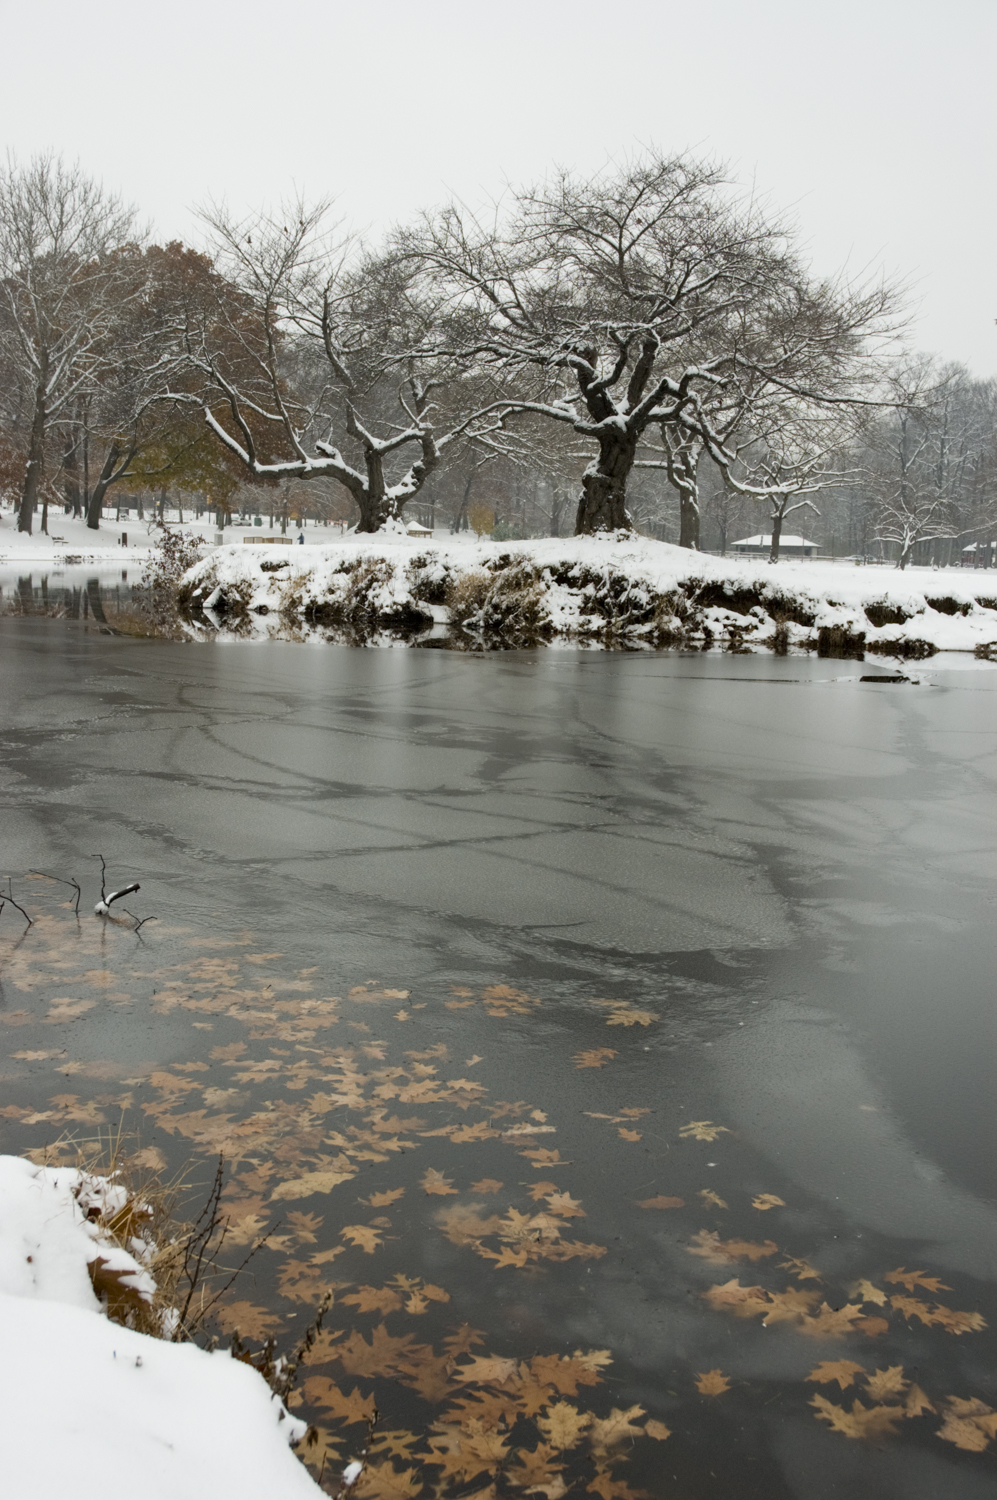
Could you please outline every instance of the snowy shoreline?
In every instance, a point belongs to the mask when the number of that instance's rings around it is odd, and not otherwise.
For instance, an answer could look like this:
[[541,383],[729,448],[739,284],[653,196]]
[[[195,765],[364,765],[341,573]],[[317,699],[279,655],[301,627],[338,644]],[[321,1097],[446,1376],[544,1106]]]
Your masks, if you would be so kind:
[[782,561],[775,567],[758,558],[717,558],[639,536],[548,538],[523,542],[416,542],[402,534],[377,534],[308,548],[228,545],[216,549],[182,578],[178,600],[190,618],[237,630],[268,613],[298,626],[346,626],[361,634],[387,630],[411,637],[445,625],[491,642],[516,646],[562,639],[630,645],[728,645],[738,649],[809,649],[825,655],[859,656],[864,652],[915,660],[941,652],[997,653],[997,575],[986,571],[899,571],[815,561]]
[[62,1500],[90,1481],[88,1466],[95,1457],[139,1483],[146,1500],[205,1500],[230,1493],[246,1500],[318,1496],[321,1492],[289,1445],[304,1436],[305,1424],[289,1414],[255,1369],[231,1356],[139,1332],[107,1317],[97,1291],[117,1285],[141,1298],[156,1288],[143,1265],[144,1243],[133,1238],[130,1251],[116,1246],[101,1226],[118,1208],[114,1181],[66,1168],[43,1167],[19,1157],[0,1156],[0,1318],[6,1349],[0,1368],[0,1402],[8,1438],[0,1447],[0,1488],[6,1496]]

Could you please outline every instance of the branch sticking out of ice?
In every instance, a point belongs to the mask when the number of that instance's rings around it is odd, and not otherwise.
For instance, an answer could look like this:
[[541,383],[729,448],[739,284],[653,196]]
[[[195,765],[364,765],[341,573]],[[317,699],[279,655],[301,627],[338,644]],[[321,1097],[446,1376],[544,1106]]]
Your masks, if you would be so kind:
[[140,890],[140,883],[136,882],[120,889],[102,896],[101,900],[96,904],[94,909],[96,915],[105,916],[109,914],[112,903],[125,896]]

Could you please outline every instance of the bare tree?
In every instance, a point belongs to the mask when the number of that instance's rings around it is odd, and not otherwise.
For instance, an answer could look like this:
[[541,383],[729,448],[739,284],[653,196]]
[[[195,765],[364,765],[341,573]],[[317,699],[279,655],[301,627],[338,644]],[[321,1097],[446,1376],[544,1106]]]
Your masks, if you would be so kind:
[[865,429],[870,452],[869,478],[875,507],[875,540],[896,547],[896,567],[905,570],[918,543],[950,538],[957,532],[952,513],[952,470],[946,459],[952,374],[940,375],[929,358],[920,355],[906,360],[892,377],[893,412]]
[[35,157],[22,169],[12,157],[0,171],[0,342],[7,362],[18,370],[26,407],[26,458],[17,529],[29,532],[43,476],[47,437],[52,423],[69,413],[106,359],[110,329],[129,294],[123,286],[120,248],[135,236],[135,213],[79,169],[50,154]]
[[891,333],[896,297],[889,288],[856,289],[809,280],[781,227],[769,223],[755,206],[735,203],[717,167],[655,155],[583,182],[561,173],[551,182],[515,195],[510,214],[486,226],[454,204],[399,238],[399,253],[419,260],[432,294],[447,304],[451,326],[486,367],[536,387],[531,399],[510,390],[517,407],[572,427],[597,448],[583,476],[575,529],[584,532],[628,528],[627,485],[648,427],[667,428],[678,456],[692,438],[721,466],[732,461],[710,407],[729,404],[741,391],[793,393],[805,402],[854,399],[868,387],[881,339]]
[[299,201],[276,216],[261,213],[240,221],[217,207],[204,215],[213,235],[219,266],[237,286],[249,311],[237,327],[229,320],[230,345],[250,374],[241,374],[215,339],[189,351],[227,403],[227,424],[206,404],[204,416],[217,437],[255,476],[308,479],[320,476],[337,480],[352,496],[360,512],[359,531],[376,531],[398,516],[441,462],[445,452],[472,441],[479,449],[497,442],[503,425],[504,403],[495,399],[489,380],[468,376],[465,362],[456,357],[419,356],[434,310],[430,300],[419,297],[399,262],[365,255],[353,241],[324,232],[328,204],[309,209]]

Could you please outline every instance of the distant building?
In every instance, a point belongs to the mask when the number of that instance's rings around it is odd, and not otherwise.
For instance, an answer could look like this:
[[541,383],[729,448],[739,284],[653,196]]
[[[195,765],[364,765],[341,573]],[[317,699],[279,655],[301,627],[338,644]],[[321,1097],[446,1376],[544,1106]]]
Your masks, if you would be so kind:
[[424,537],[433,535],[432,529],[425,527],[414,521],[410,521],[407,525],[407,535],[410,537]]
[[[795,557],[813,557],[819,549],[818,544],[798,535],[786,534],[781,537],[779,548],[780,555]],[[761,534],[733,542],[730,547],[731,552],[741,555],[763,555],[768,556],[771,550],[771,535]]]

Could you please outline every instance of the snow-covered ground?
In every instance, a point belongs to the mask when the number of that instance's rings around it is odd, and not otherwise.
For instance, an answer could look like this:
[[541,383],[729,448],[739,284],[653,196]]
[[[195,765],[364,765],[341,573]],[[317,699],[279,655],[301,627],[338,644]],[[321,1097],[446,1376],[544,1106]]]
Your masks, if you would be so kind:
[[[139,521],[134,514],[117,522],[110,513],[96,530],[88,528],[85,522],[57,512],[49,512],[47,535],[40,530],[40,515],[36,515],[33,533],[19,533],[16,528],[16,515],[5,510],[0,517],[0,563],[60,564],[70,557],[80,561],[116,564],[143,561],[157,538],[157,531],[150,520]],[[177,511],[167,511],[167,521],[170,526],[201,538],[207,547],[213,546],[217,530],[212,517],[178,520]],[[317,545],[341,534],[338,525],[325,526],[308,522],[304,526],[305,545]],[[260,529],[239,524],[225,529],[226,540],[233,538],[238,544],[245,535],[261,534]],[[279,534],[279,523],[270,531],[264,518],[263,535]],[[292,525],[287,534],[296,538],[299,532]],[[127,548],[121,545],[122,536],[127,536]]]
[[105,1317],[88,1269],[95,1260],[139,1297],[155,1286],[142,1264],[144,1244],[136,1239],[129,1250],[111,1244],[87,1215],[114,1208],[115,1184],[65,1168],[44,1168],[18,1157],[0,1156],[0,1325],[3,1347],[0,1363],[0,1405],[4,1434],[0,1449],[0,1493],[15,1500],[65,1500],[83,1488],[133,1488],[147,1500],[214,1500],[227,1494],[250,1500],[317,1496],[322,1493],[287,1444],[302,1437],[305,1425],[287,1414],[257,1371],[223,1352],[209,1354],[191,1344],[174,1343],[135,1332]]
[[746,645],[818,647],[822,630],[863,637],[866,651],[913,656],[997,646],[997,572],[887,568],[820,561],[783,561],[774,566],[758,558],[716,558],[634,535],[506,542],[408,538],[399,530],[396,534],[349,538],[316,547],[226,545],[214,550],[183,579],[181,600],[213,621],[271,613],[289,621],[415,627],[450,621],[484,634],[584,639],[624,639],[637,643],[736,641]]

